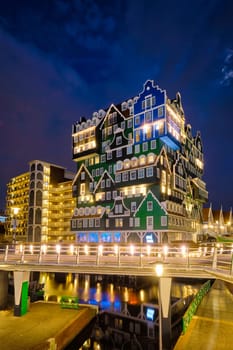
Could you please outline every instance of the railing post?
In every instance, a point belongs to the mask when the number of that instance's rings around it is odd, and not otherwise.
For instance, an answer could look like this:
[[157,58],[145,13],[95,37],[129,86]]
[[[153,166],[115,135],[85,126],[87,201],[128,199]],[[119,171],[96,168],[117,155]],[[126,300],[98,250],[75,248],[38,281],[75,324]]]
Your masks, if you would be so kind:
[[142,261],[142,246],[140,246],[140,267],[142,267],[143,266]]
[[117,252],[118,256],[117,254],[117,261],[119,267],[120,265],[120,251],[121,247],[119,245]]
[[190,268],[190,264],[189,253],[189,246],[187,249],[187,267]]
[[98,247],[97,245],[97,250],[96,259],[96,263],[97,267],[99,264],[99,260],[100,252],[98,248]]
[[7,262],[8,254],[9,247],[7,244],[5,251],[4,261]]
[[217,248],[215,244],[214,248],[213,257],[212,268],[215,269],[217,268]]
[[78,245],[76,255],[76,264],[79,264],[80,253],[79,248],[80,248]]
[[24,263],[24,255],[25,251],[25,247],[23,244],[22,249],[21,262]]
[[39,265],[40,264],[42,260],[42,245],[40,245],[39,255],[38,260]]

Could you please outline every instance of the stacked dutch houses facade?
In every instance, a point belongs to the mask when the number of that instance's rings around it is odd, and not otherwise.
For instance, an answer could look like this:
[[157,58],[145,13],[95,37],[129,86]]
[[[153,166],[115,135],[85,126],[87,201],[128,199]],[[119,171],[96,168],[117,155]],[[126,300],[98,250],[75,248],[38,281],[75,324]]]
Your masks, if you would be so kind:
[[147,80],[139,94],[116,105],[112,104],[106,109],[101,109],[88,119],[83,118],[74,124],[72,132],[73,152],[73,159],[77,164],[77,172],[72,184],[76,205],[71,222],[71,230],[76,236],[77,241],[86,242],[170,242],[180,240],[196,240],[200,230],[203,204],[208,200],[208,194],[205,183],[202,179],[204,167],[202,140],[199,131],[193,136],[191,126],[186,122],[179,92],[173,100],[168,98],[165,90],[161,90],[153,81]]

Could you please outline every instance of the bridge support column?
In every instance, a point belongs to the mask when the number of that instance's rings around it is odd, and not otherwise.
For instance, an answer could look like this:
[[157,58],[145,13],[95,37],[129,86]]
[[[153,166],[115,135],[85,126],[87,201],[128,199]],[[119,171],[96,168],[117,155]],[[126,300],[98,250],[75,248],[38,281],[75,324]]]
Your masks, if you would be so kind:
[[14,288],[15,290],[14,295],[14,299],[15,303],[14,304],[14,316],[21,316],[25,314],[28,310],[28,288],[29,282],[30,272],[22,271],[14,271]]
[[0,287],[1,285],[0,292],[0,309],[4,309],[7,305],[8,297],[8,272],[6,271],[0,271]]
[[159,280],[159,326],[160,344],[159,349],[162,350],[170,350],[171,348],[171,285],[172,279],[167,277],[160,277]]

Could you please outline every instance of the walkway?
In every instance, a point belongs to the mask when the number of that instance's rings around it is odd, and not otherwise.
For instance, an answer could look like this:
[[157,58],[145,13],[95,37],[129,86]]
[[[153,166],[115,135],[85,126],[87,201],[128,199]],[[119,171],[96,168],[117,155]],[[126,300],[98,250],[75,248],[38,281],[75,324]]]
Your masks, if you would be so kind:
[[95,308],[80,306],[79,310],[69,309],[62,309],[59,304],[55,303],[36,302],[31,304],[28,313],[21,317],[13,316],[13,311],[0,311],[0,350],[42,350],[53,349],[60,350],[65,348],[73,339],[75,335],[79,333],[95,318],[96,312]]
[[180,337],[174,349],[175,350],[182,350],[186,349],[193,350],[233,350],[233,296],[222,281],[216,279],[210,291],[203,299],[185,334]]

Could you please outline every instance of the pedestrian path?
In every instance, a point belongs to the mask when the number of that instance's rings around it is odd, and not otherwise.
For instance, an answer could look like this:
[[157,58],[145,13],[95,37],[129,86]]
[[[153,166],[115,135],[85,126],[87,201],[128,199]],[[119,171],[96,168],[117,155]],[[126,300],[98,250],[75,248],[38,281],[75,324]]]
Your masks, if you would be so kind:
[[233,296],[223,281],[216,280],[210,290],[205,296],[199,306],[195,315],[191,321],[189,326],[185,334],[180,336],[177,343],[174,348],[174,350],[233,350]]

